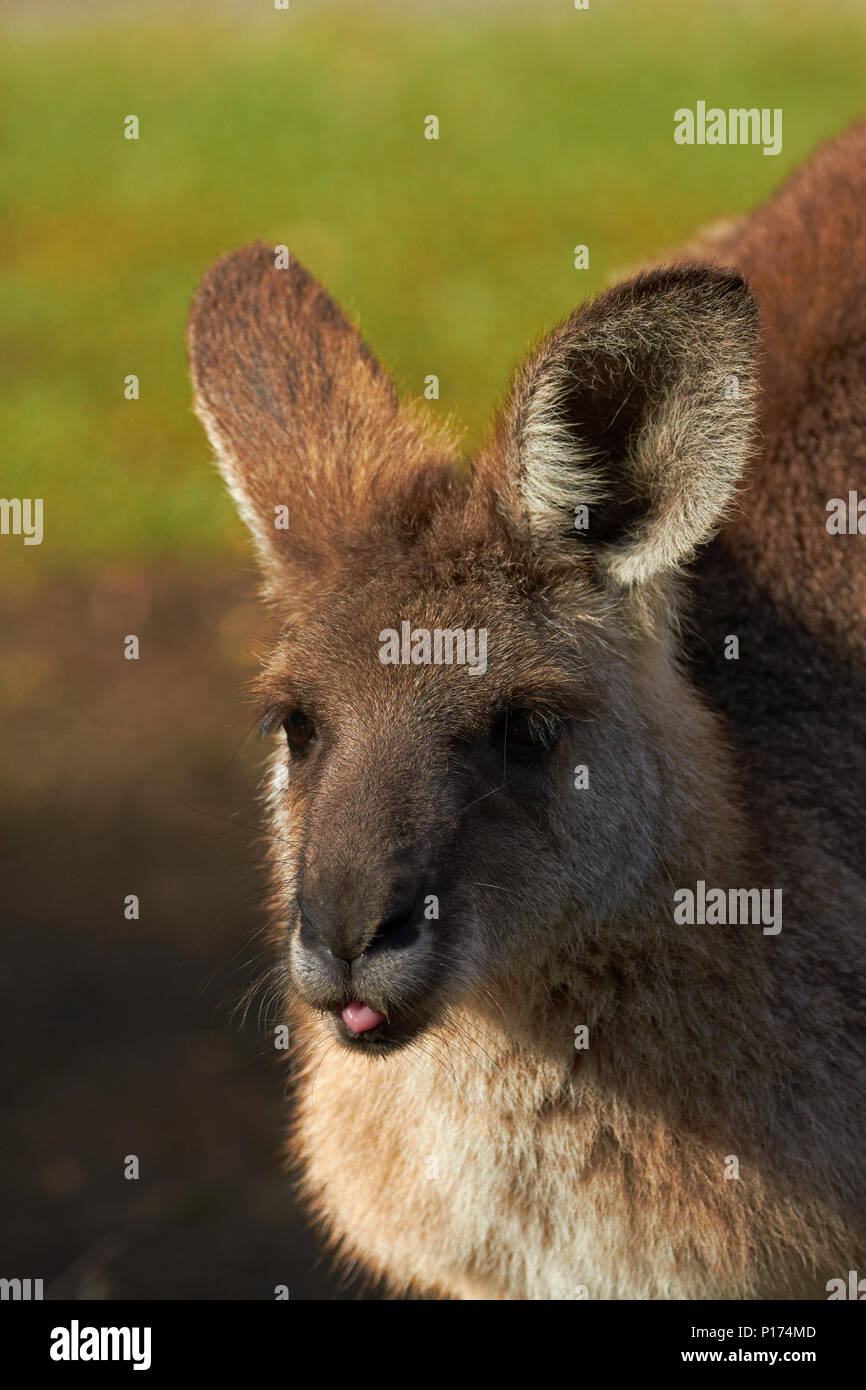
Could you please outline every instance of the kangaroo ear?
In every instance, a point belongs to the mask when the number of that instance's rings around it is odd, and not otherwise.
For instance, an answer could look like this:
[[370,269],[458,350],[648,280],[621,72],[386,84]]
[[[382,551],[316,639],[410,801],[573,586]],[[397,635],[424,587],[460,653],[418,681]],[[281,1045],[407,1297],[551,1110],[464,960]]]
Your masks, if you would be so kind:
[[480,464],[512,523],[528,534],[533,548],[559,561],[589,551],[606,584],[622,589],[641,584],[685,561],[718,524],[734,492],[748,457],[754,416],[757,308],[745,283],[738,275],[699,264],[641,275],[604,294],[556,329],[518,373],[494,443]]
[[444,460],[445,441],[429,436],[410,410],[401,407],[393,384],[351,324],[318,283],[296,260],[278,269],[276,252],[264,245],[252,245],[227,257],[206,273],[191,308],[188,337],[196,407],[243,520],[251,530],[268,578],[284,578],[286,566],[318,572],[352,548],[353,537],[384,525],[403,538],[416,529],[451,473]]

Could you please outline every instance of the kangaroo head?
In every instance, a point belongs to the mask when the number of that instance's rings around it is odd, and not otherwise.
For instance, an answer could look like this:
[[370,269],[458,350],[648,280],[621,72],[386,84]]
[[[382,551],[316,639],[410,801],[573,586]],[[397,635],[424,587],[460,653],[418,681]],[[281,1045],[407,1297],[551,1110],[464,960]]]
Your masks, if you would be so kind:
[[697,265],[637,277],[572,315],[528,358],[468,481],[460,472],[451,439],[398,401],[393,385],[338,307],[297,263],[280,270],[270,249],[257,245],[228,257],[207,274],[192,309],[190,343],[197,406],[231,491],[256,543],[270,598],[284,623],[258,684],[264,729],[278,735],[269,792],[283,952],[296,999],[323,1014],[341,1043],[376,1054],[407,1043],[464,997],[501,989],[566,945],[590,939],[640,900],[689,787],[704,715],[678,672],[670,634],[674,572],[711,533],[729,503],[747,457],[753,410],[757,313],[739,277]]

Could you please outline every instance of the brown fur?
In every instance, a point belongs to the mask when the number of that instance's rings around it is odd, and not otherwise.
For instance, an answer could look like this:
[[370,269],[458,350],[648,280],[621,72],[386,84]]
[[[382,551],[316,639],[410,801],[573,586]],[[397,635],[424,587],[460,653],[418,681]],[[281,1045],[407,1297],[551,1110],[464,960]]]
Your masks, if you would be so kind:
[[[404,407],[355,331],[301,266],[277,271],[267,247],[239,251],[208,273],[192,310],[190,344],[198,407],[263,561],[269,592],[286,624],[259,683],[271,725],[300,712],[319,741],[275,754],[270,789],[278,931],[300,1068],[292,1144],[310,1201],[343,1251],[394,1287],[464,1298],[680,1298],[823,1297],[827,1280],[864,1266],[862,905],[866,739],[866,538],[827,536],[824,503],[866,482],[866,232],[866,125],[817,154],[766,209],[705,249],[705,259],[637,276],[576,313],[528,359],[468,484],[458,480],[452,444]],[[782,888],[783,929],[676,925],[672,893],[701,879],[713,886]],[[378,634],[406,620],[414,627],[487,628],[490,660],[482,676],[457,666],[380,664]],[[385,1041],[347,1038],[334,1019],[353,997],[387,1014]],[[524,754],[494,732],[528,708],[549,750]],[[414,926],[403,903],[436,893],[441,918]],[[722,658],[726,634],[740,636],[740,661]],[[574,532],[572,508],[589,506],[589,531]],[[574,790],[575,765],[590,767],[590,788]],[[273,529],[278,504],[290,506],[289,531]],[[574,1048],[576,1026],[589,1027],[589,1050]],[[739,1179],[724,1179],[728,1156],[739,1159]]]

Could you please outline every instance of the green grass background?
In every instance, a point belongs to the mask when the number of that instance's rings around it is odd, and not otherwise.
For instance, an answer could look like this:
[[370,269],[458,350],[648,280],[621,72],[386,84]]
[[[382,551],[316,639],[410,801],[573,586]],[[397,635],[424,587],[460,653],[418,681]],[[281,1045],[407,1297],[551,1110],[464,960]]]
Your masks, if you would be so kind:
[[[0,59],[3,106],[0,246],[2,269],[0,495],[45,498],[45,542],[38,549],[3,540],[3,556],[33,577],[120,561],[207,561],[243,547],[241,530],[210,466],[208,447],[192,413],[183,340],[187,304],[206,265],[226,251],[257,237],[288,244],[354,316],[407,395],[420,395],[427,372],[441,378],[440,409],[462,418],[472,447],[528,341],[616,272],[675,244],[702,223],[746,209],[768,194],[815,145],[863,110],[866,20],[856,7],[782,3],[601,3],[579,13],[568,0],[478,6],[325,6],[294,0],[288,13],[259,4],[220,14],[196,3],[167,18],[137,4],[106,14],[64,8],[56,21],[28,10],[7,23]],[[757,148],[684,148],[673,145],[673,111],[701,100],[725,106],[782,107],[784,152],[770,159]],[[140,141],[123,139],[123,118],[133,112],[141,121]],[[589,245],[591,270],[574,270],[572,247]],[[140,376],[141,400],[124,400],[123,378]],[[440,119],[439,142],[423,139],[424,117]]]

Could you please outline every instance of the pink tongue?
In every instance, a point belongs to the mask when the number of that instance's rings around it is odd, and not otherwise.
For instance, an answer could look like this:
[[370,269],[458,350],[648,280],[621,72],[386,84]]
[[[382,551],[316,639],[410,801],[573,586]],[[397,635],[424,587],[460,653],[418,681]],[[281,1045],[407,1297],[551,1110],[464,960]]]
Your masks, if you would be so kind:
[[385,1015],[373,1009],[359,1001],[353,1001],[342,1010],[341,1017],[348,1027],[356,1034],[373,1029],[384,1020]]

